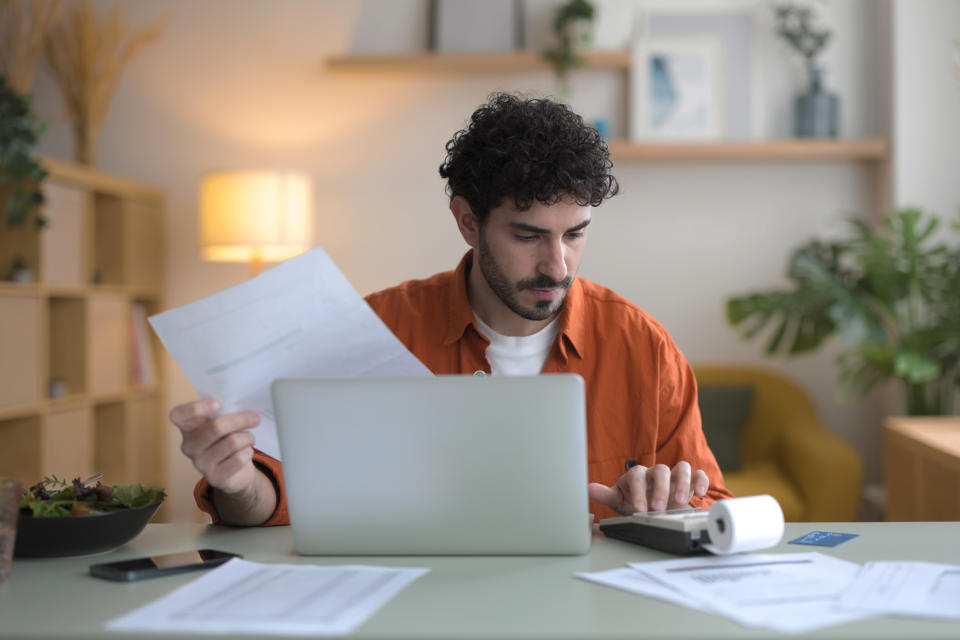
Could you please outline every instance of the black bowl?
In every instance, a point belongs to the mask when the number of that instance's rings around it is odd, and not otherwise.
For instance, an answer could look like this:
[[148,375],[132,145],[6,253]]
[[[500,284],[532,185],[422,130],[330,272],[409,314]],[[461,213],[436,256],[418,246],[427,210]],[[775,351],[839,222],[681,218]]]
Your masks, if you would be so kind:
[[79,555],[103,552],[117,547],[136,537],[145,527],[161,504],[160,500],[152,504],[143,507],[75,516],[49,517],[33,517],[30,512],[21,511],[18,519],[14,555],[20,557],[50,557]]

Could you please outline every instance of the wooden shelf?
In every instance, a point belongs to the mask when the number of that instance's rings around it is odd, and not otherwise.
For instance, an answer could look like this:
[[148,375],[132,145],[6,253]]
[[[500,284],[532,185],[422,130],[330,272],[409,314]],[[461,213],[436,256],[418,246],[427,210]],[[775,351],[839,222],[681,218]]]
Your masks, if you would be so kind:
[[628,141],[610,141],[609,147],[613,161],[630,162],[743,162],[772,161],[779,162],[802,161],[881,161],[888,157],[888,144],[884,139],[863,139],[805,140],[807,139],[733,142],[698,142],[640,143]]
[[123,198],[139,198],[162,199],[163,191],[156,187],[126,178],[113,175],[95,168],[68,162],[47,156],[39,156],[43,166],[61,182],[80,186],[85,189],[104,191]]
[[[626,140],[610,141],[609,146],[614,162],[748,162],[847,161],[882,161],[888,157],[888,142],[878,138],[829,140],[797,139],[723,142],[661,142],[639,143]],[[408,54],[353,54],[328,59],[326,65],[329,70],[338,72],[417,73],[500,73],[550,70],[550,66],[539,51],[513,51],[507,52],[457,53],[428,52]],[[629,71],[631,53],[626,50],[584,52],[586,63],[583,68]]]
[[37,297],[41,296],[40,287],[37,283],[22,283],[6,281],[0,281],[0,296],[8,296],[21,297],[26,296],[33,297]]
[[[163,273],[163,192],[155,187],[88,167],[44,157],[40,161],[49,173],[42,185],[45,200],[41,211],[49,223],[41,230],[31,224],[0,228],[0,278],[4,278],[15,260],[23,260],[35,281],[28,283],[0,282],[0,318],[5,321],[0,343],[0,470],[31,483],[48,474],[71,477],[109,471],[106,481],[113,484],[136,482],[163,484],[162,445],[167,417],[162,410],[163,374],[157,367],[161,344],[140,321],[139,304],[154,312],[162,307]],[[68,394],[49,397],[52,380],[62,381]],[[134,366],[134,350],[153,363],[153,367]],[[102,282],[92,284],[94,273]]]
[[[512,51],[508,52],[463,53],[445,53],[429,52],[409,54],[355,54],[331,58],[326,61],[326,66],[330,71],[351,72],[389,72],[436,73],[520,72],[549,70],[550,66],[540,51]],[[629,69],[630,55],[626,50],[588,51],[583,54],[587,62],[583,68],[625,71]]]
[[30,417],[42,412],[46,409],[46,404],[42,402],[9,405],[0,405],[0,420],[8,420],[26,417]]

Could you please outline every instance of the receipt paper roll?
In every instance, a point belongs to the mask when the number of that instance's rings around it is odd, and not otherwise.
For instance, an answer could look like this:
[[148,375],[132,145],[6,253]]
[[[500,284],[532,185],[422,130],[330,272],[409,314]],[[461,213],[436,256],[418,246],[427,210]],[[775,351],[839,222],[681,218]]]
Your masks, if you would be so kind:
[[703,545],[708,551],[717,554],[730,554],[766,548],[775,545],[781,540],[784,530],[784,519],[782,510],[776,499],[769,495],[759,495],[719,500],[709,508],[707,528],[711,542]]

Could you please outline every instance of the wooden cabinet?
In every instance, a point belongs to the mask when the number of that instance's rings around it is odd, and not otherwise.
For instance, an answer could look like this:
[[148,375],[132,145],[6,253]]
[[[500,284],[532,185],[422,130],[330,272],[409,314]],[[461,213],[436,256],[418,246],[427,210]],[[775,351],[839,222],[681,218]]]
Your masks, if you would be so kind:
[[[96,170],[46,158],[42,161],[49,174],[43,184],[45,228],[38,230],[31,222],[14,228],[0,220],[0,475],[20,476],[26,486],[50,474],[67,479],[103,472],[106,484],[141,482],[157,486],[164,485],[162,447],[162,377],[158,371],[160,347],[144,318],[161,307],[163,267],[163,195],[158,189]],[[8,282],[11,265],[18,257],[32,274],[28,282]]]
[[884,446],[886,509],[885,519],[889,521],[960,521],[960,417],[891,417],[885,421]]

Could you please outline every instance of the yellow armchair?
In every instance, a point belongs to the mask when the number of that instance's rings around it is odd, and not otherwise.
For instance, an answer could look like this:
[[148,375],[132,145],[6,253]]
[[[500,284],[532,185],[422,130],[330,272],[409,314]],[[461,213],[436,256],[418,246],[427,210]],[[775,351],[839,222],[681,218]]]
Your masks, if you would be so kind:
[[856,519],[861,495],[862,463],[859,454],[820,421],[811,399],[803,389],[781,373],[759,367],[740,365],[702,364],[693,366],[699,387],[751,387],[753,394],[741,435],[738,471],[724,471],[725,485],[737,496],[771,494],[780,502],[786,521],[851,521]]

